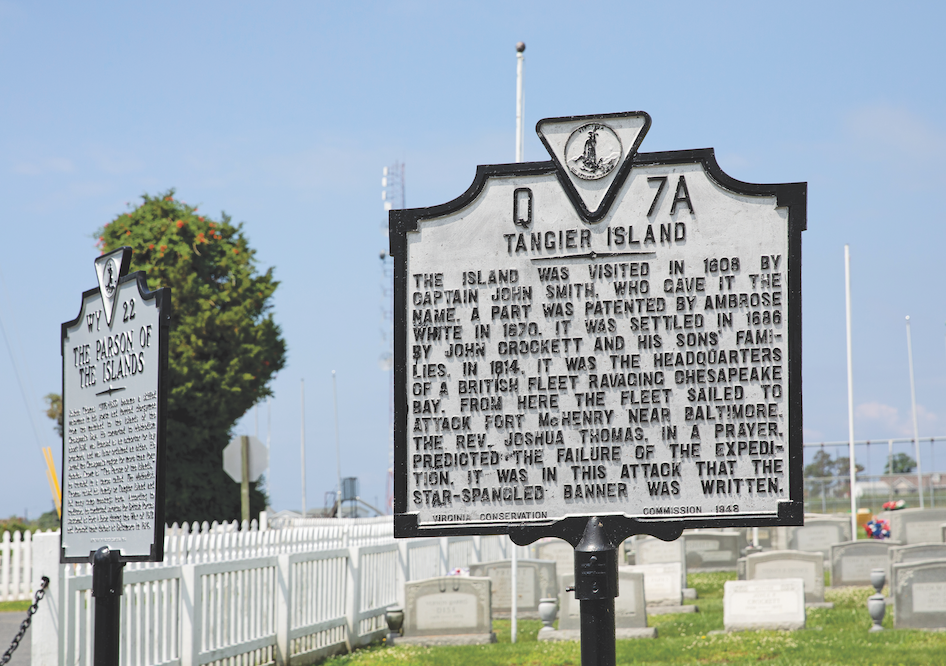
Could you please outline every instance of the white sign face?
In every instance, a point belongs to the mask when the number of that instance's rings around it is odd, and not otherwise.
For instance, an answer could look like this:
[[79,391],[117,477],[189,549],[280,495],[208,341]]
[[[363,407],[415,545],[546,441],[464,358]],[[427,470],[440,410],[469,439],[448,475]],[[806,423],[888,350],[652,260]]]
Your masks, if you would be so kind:
[[539,123],[554,162],[500,168],[486,177],[483,167],[467,195],[440,208],[392,213],[393,253],[401,268],[396,293],[399,339],[397,436],[401,483],[396,514],[409,514],[419,528],[554,521],[573,516],[619,514],[647,521],[777,516],[789,496],[789,433],[793,418],[789,387],[791,355],[800,354],[799,333],[789,327],[789,282],[794,251],[789,210],[774,189],[737,183],[721,173],[707,150],[658,159],[632,153],[650,122],[641,114],[619,117],[579,118]]
[[161,316],[158,297],[143,298],[136,277],[131,275],[114,287],[115,310],[108,325],[100,290],[86,292],[78,319],[62,328],[64,426],[62,544],[64,558],[85,558],[102,546],[120,550],[123,558],[151,558],[157,531],[164,532],[155,508],[164,495],[158,486],[159,436],[161,420],[159,378],[161,363],[159,339]]

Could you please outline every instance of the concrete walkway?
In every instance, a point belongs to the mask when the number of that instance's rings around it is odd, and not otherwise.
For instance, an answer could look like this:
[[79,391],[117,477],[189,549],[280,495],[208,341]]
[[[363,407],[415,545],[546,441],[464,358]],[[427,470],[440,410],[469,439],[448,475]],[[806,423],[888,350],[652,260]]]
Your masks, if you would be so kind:
[[[0,612],[0,657],[8,649],[13,638],[19,630],[20,625],[26,617],[26,611],[17,611],[15,612]],[[19,646],[12,656],[9,666],[30,666],[31,658],[31,629],[27,631]]]

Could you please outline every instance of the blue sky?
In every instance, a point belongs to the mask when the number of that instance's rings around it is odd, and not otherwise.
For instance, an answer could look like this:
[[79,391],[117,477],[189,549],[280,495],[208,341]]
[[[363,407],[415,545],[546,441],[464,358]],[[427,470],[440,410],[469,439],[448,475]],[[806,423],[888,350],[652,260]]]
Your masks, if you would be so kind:
[[[803,238],[804,415],[807,440],[841,440],[847,437],[843,244],[852,245],[856,438],[886,439],[911,435],[904,315],[912,315],[920,437],[946,433],[946,284],[940,266],[945,237],[941,199],[946,179],[946,105],[942,83],[944,7],[938,3],[676,3],[672,9],[660,3],[478,2],[462,3],[128,3],[0,2],[0,224],[4,240],[0,247],[0,315],[29,393],[25,404],[6,348],[0,348],[0,516],[47,511],[51,501],[29,412],[33,412],[44,445],[60,447],[42,412],[41,396],[60,387],[59,324],[76,316],[80,292],[95,285],[93,232],[145,194],[176,187],[179,198],[216,217],[222,209],[243,223],[262,267],[273,266],[280,281],[274,312],[289,345],[288,364],[273,385],[270,491],[274,508],[299,508],[299,382],[306,378],[308,506],[319,506],[336,483],[331,371],[337,369],[342,475],[361,477],[361,494],[371,503],[384,501],[388,412],[386,374],[380,371],[382,209],[380,170],[395,161],[405,162],[408,206],[436,205],[464,192],[478,164],[510,162],[514,158],[515,42],[526,41],[526,160],[548,159],[532,128],[542,117],[633,110],[650,112],[654,123],[640,151],[715,147],[721,168],[745,182],[809,182],[809,227]],[[946,446],[934,466],[946,469]],[[237,429],[253,432],[252,416]]]

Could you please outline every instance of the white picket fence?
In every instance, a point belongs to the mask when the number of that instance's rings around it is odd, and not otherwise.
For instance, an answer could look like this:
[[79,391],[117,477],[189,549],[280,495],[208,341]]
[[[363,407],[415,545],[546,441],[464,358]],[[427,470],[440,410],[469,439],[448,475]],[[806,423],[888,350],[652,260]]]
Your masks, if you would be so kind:
[[[404,582],[445,574],[473,563],[508,557],[512,544],[503,536],[393,540],[390,518],[374,519],[325,520],[325,524],[263,530],[232,524],[168,528],[164,563],[128,563],[124,573],[121,627],[121,666],[201,666],[205,664],[253,664],[304,665],[382,638],[387,630],[383,615],[389,606],[403,603]],[[92,660],[93,610],[91,565],[59,565],[59,533],[36,534],[33,543],[34,585],[43,574],[51,578],[49,591],[34,619],[32,633],[32,666],[91,666]]]
[[32,534],[28,531],[23,533],[17,531],[12,533],[4,531],[0,544],[0,601],[11,601],[31,599],[32,595],[31,585],[32,549]]

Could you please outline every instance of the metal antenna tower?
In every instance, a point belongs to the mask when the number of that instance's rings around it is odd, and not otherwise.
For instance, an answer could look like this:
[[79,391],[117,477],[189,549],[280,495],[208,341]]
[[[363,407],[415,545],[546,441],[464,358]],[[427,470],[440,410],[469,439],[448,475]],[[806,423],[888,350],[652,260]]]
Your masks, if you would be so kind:
[[[393,260],[389,255],[388,243],[380,252],[381,268],[381,287],[380,291],[381,303],[381,334],[382,350],[379,360],[380,369],[385,372],[389,398],[388,441],[388,461],[385,510],[393,515],[393,491],[394,399],[393,368],[394,355],[393,342]],[[381,231],[385,239],[388,240],[388,210],[405,208],[405,164],[396,162],[390,166],[383,168],[381,184],[384,215],[381,225]]]

